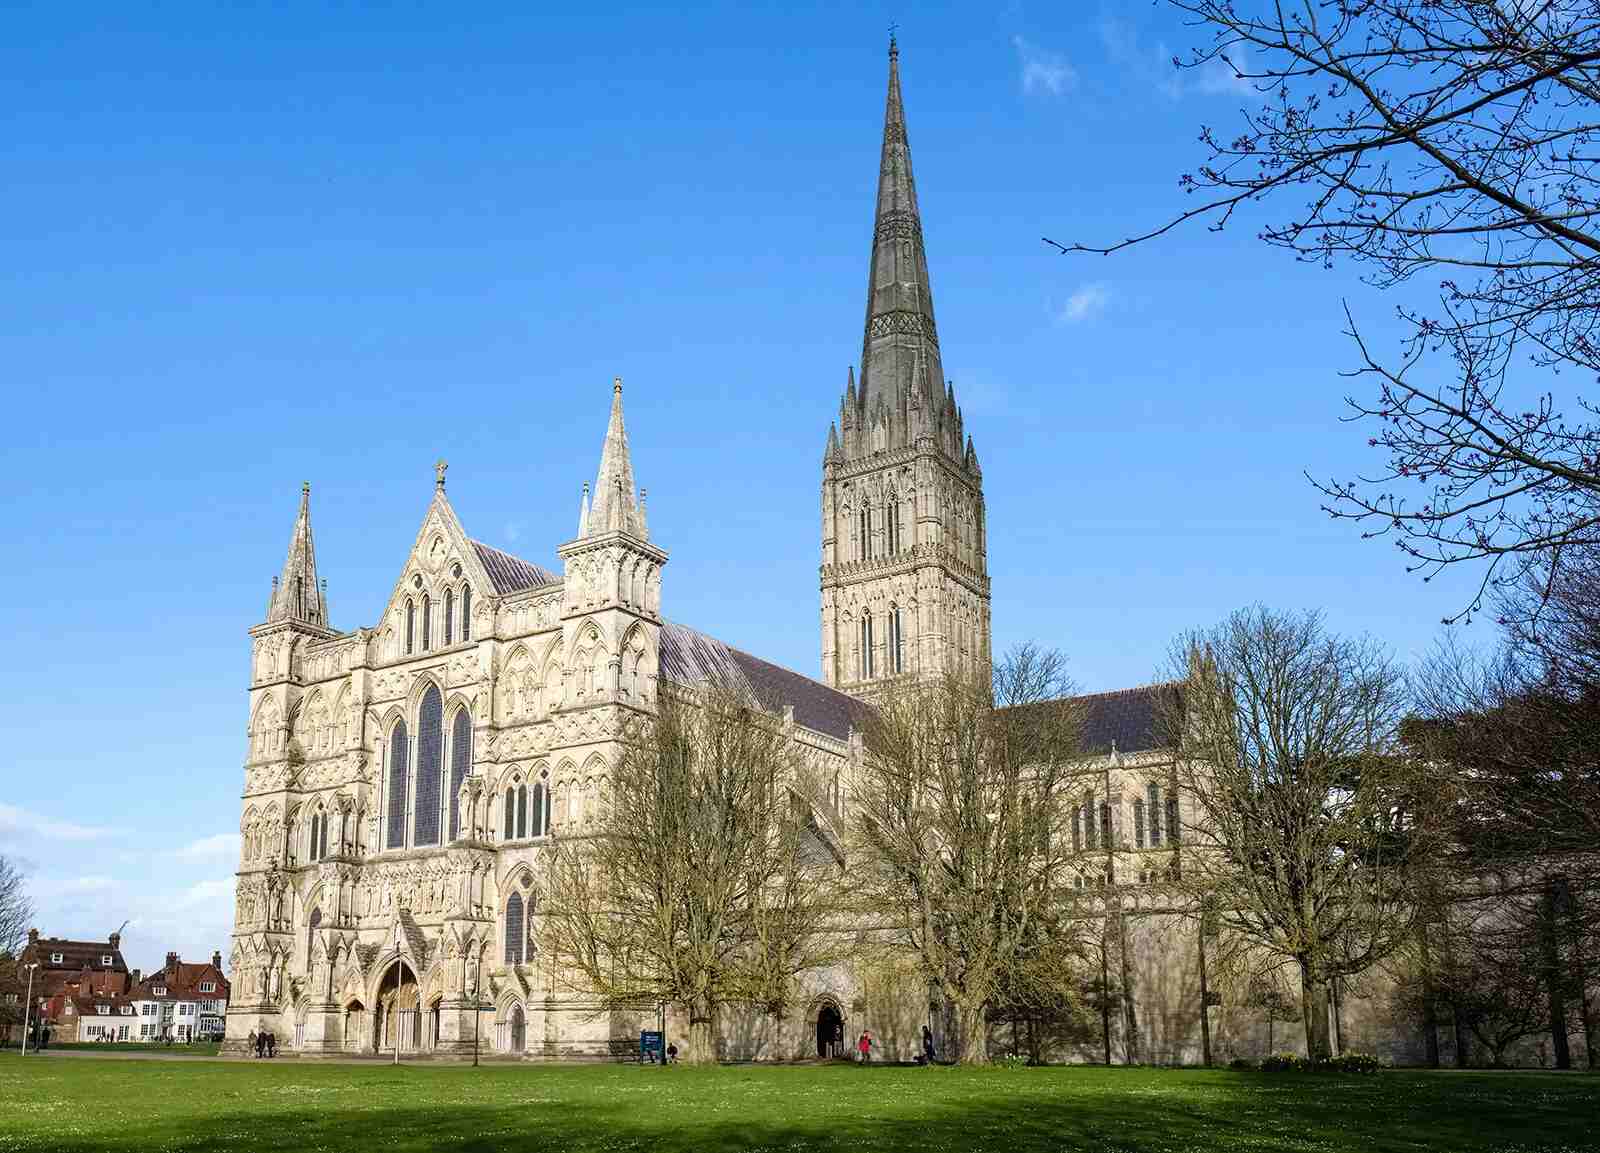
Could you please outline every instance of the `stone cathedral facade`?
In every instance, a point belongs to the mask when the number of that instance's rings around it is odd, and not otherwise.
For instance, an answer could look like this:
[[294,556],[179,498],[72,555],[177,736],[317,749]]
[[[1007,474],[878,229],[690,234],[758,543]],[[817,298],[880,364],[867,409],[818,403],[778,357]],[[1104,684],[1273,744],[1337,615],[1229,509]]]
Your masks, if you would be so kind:
[[[604,1013],[540,964],[536,943],[542,861],[553,833],[580,833],[596,812],[626,719],[652,710],[663,685],[715,681],[747,689],[834,773],[826,820],[839,818],[861,747],[852,719],[890,680],[987,665],[991,658],[985,498],[977,454],[944,371],[901,96],[897,53],[892,44],[861,356],[827,434],[821,477],[821,679],[806,678],[669,620],[668,552],[652,538],[630,460],[620,380],[615,383],[595,481],[583,486],[576,536],[554,549],[556,568],[531,563],[470,537],[447,499],[444,465],[380,619],[350,631],[333,628],[315,556],[308,485],[262,623],[253,628],[248,734],[227,1036],[232,1052],[264,1028],[294,1053],[522,1054],[531,1057],[602,1056],[638,1037],[639,1022]],[[1155,694],[1139,688],[1082,699],[1085,744],[1104,769],[1074,803],[1072,838],[1085,850],[1085,889],[1113,880],[1131,894],[1119,920],[1117,978],[1129,1006],[1114,1023],[1118,1055],[1149,1061],[1193,1059],[1197,1051],[1196,941],[1154,887],[1183,818],[1155,746]],[[800,1011],[784,1022],[750,1020],[725,1029],[728,1056],[774,1059],[814,1056],[870,1027],[888,1053],[912,1051],[929,1010],[925,986],[896,989],[843,968],[809,975]],[[1220,1054],[1250,1051],[1262,1021],[1219,1009],[1211,1020]],[[1080,1050],[1095,1060],[1114,1026],[1108,1022]]]

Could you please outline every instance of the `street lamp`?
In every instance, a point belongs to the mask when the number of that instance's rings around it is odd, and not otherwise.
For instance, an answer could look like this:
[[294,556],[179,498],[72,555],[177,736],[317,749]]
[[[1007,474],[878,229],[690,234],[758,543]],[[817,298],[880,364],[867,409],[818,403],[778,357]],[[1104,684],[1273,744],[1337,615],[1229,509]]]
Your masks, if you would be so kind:
[[21,1055],[26,1056],[29,1024],[32,1003],[31,990],[34,972],[38,966],[38,961],[28,963],[25,967],[29,970],[29,975],[25,1005],[25,1013]]

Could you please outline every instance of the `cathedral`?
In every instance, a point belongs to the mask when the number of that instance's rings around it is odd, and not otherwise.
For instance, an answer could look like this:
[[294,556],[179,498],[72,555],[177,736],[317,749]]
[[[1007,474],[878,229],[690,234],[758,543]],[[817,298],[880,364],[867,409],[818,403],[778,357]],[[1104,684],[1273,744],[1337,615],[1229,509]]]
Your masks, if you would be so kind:
[[[687,687],[710,680],[750,692],[835,774],[830,800],[838,817],[862,746],[852,718],[888,683],[991,661],[985,501],[977,453],[943,366],[900,87],[898,52],[892,41],[862,348],[826,437],[821,474],[820,680],[802,676],[669,619],[668,551],[652,538],[631,464],[621,381],[615,382],[593,487],[584,483],[575,537],[555,549],[556,569],[529,562],[471,537],[448,501],[444,466],[380,619],[347,632],[332,626],[313,544],[309,486],[303,487],[286,560],[252,638],[249,722],[227,1027],[230,1052],[263,1029],[296,1054],[603,1056],[638,1040],[638,1022],[613,1019],[541,966],[536,946],[541,869],[553,833],[585,829],[628,718],[652,711],[663,681]],[[1173,846],[1182,819],[1155,750],[1155,695],[1146,688],[1082,698],[1085,748],[1106,766],[1074,808],[1073,838],[1108,849],[1104,873],[1136,888]],[[1197,942],[1185,922],[1153,906],[1122,935],[1118,982],[1129,993],[1114,1028],[1122,1056],[1150,1061],[1195,1059],[1204,996],[1193,989]],[[792,1019],[725,1031],[726,1056],[762,1059],[814,1057],[869,1027],[889,1054],[910,1050],[929,1011],[925,987],[894,990],[845,967],[809,975]],[[1235,1015],[1239,1047],[1260,1023]],[[1100,1059],[1098,1033],[1083,1054]]]

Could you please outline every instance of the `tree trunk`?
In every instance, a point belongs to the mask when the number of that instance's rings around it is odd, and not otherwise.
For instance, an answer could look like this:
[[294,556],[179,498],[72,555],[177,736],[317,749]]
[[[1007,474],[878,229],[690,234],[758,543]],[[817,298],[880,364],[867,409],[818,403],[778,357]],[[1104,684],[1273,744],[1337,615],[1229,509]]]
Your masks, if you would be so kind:
[[1549,1026],[1556,1068],[1565,1070],[1571,1068],[1571,1057],[1567,1031],[1567,1010],[1565,995],[1566,978],[1561,966],[1557,922],[1557,891],[1553,883],[1547,890],[1542,903],[1540,923],[1540,936],[1543,955],[1548,1002]]
[[1198,971],[1200,998],[1200,1017],[1203,1064],[1208,1068],[1212,1063],[1211,1038],[1209,1016],[1209,993],[1205,946],[1206,941],[1205,928],[1205,919],[1203,914],[1200,920],[1198,959]]
[[1108,961],[1105,938],[1103,933],[1101,944],[1101,1011],[1103,1036],[1104,1064],[1110,1067],[1111,1061],[1110,1009]]
[[1426,922],[1420,921],[1418,927],[1419,954],[1422,967],[1422,1013],[1426,1061],[1430,1068],[1440,1068],[1440,1058],[1438,1040],[1438,1026],[1430,947]]
[[1133,993],[1133,980],[1130,964],[1127,937],[1126,918],[1122,912],[1120,892],[1117,897],[1116,921],[1119,941],[1120,959],[1120,986],[1123,1015],[1122,1021],[1125,1064],[1132,1065],[1142,1063],[1141,1045]]
[[688,1063],[699,1065],[708,1065],[717,1063],[715,1019],[715,1006],[706,999],[696,999],[690,1002],[689,1054]]
[[1328,1059],[1331,1055],[1326,985],[1316,977],[1308,965],[1301,964],[1302,1015],[1304,1023],[1308,1059],[1315,1061]]
[[1596,1052],[1596,1027],[1589,995],[1589,982],[1585,957],[1585,941],[1576,900],[1569,897],[1569,914],[1573,953],[1575,986],[1578,994],[1580,1020],[1585,1043],[1587,1065],[1592,1071],[1599,1066],[1600,1056]]
[[959,1063],[965,1065],[983,1065],[988,1063],[987,1028],[987,1008],[981,1002],[975,1005],[960,1003],[957,1007],[960,1048]]
[[1345,1048],[1342,1033],[1341,998],[1338,978],[1336,976],[1329,984],[1331,996],[1333,1025],[1333,1044],[1335,1053],[1342,1054]]
[[1456,1056],[1455,1063],[1458,1068],[1468,1068],[1470,1064],[1470,1038],[1458,1006],[1453,1000],[1451,1004],[1453,1028],[1455,1040]]

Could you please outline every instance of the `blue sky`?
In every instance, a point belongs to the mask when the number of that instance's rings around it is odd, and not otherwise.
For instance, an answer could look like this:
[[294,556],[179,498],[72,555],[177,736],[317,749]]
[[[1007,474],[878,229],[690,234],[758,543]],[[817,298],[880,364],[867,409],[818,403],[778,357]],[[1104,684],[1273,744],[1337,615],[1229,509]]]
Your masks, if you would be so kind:
[[1252,217],[1217,235],[1196,226],[1112,259],[1053,255],[1039,236],[1100,241],[1147,227],[1185,204],[1176,178],[1200,161],[1199,126],[1233,124],[1251,95],[1220,71],[1175,75],[1168,60],[1194,35],[1160,6],[892,6],[384,6],[10,8],[0,56],[0,362],[9,412],[5,513],[15,554],[0,615],[11,658],[0,669],[0,850],[27,863],[46,932],[102,935],[127,917],[130,963],[227,948],[246,717],[249,639],[285,550],[302,479],[311,480],[319,560],[337,627],[373,623],[431,496],[434,459],[448,458],[451,499],[471,534],[544,564],[574,531],[580,487],[597,463],[613,375],[622,375],[637,477],[649,488],[652,535],[672,554],[662,594],[667,615],[794,668],[817,672],[819,464],[829,420],[859,349],[886,66],[885,27],[899,19],[905,101],[945,361],[985,470],[996,647],[1031,638],[1066,650],[1079,688],[1101,690],[1152,680],[1174,635],[1252,601],[1325,609],[1332,628],[1381,636],[1403,657],[1425,653],[1466,586],[1406,577],[1395,551],[1325,517],[1301,470],[1344,477],[1375,467],[1362,428],[1343,423],[1343,297],[1384,349],[1390,307],[1345,270],[1310,269],[1255,243]]

